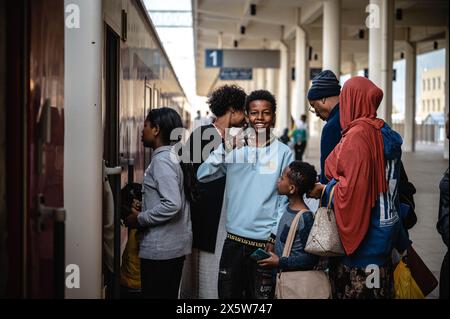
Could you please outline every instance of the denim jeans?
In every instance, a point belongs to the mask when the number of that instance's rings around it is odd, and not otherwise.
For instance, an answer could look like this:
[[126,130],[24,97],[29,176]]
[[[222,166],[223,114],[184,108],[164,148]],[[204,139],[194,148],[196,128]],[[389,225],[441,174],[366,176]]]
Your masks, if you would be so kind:
[[222,299],[273,299],[274,285],[271,268],[262,268],[249,256],[258,248],[256,247],[237,242],[227,238],[224,244],[220,263],[218,284],[219,298]]

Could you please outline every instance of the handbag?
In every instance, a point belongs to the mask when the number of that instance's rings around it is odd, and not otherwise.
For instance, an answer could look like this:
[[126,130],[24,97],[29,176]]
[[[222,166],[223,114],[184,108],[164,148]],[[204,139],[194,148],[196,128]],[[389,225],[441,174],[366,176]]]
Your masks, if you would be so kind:
[[404,261],[411,272],[412,277],[415,281],[425,297],[432,292],[438,285],[438,282],[434,275],[414,249],[411,245],[407,250],[407,254],[404,258],[403,262]]
[[[310,232],[305,249],[306,252],[316,255],[328,257],[340,256],[345,255],[345,252],[340,239],[334,212],[331,207],[331,204],[334,192],[334,187],[333,187],[330,194],[327,207],[322,207],[322,197],[321,199],[321,203],[315,215],[314,223]],[[322,195],[323,198],[324,191]]]
[[[289,271],[283,272],[280,270],[277,275],[275,294],[277,299],[327,299],[331,298],[331,286],[328,277],[324,271],[315,270],[305,271]],[[292,222],[283,251],[282,257],[289,257],[294,239],[297,229],[298,222],[303,211],[296,214],[296,216]]]

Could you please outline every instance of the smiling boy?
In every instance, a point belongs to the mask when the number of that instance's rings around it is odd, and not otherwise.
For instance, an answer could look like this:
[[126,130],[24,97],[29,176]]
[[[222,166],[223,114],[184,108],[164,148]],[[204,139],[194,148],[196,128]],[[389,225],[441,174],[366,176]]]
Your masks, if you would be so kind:
[[219,276],[219,298],[224,299],[235,298],[268,299],[273,297],[273,283],[270,269],[260,267],[250,256],[257,248],[272,250],[278,222],[284,206],[287,202],[287,198],[277,194],[276,182],[286,166],[293,161],[293,155],[290,149],[276,138],[272,133],[275,121],[276,111],[276,102],[274,97],[270,92],[263,90],[251,92],[246,101],[246,110],[251,128],[246,132],[245,143],[242,147],[236,147],[234,143],[224,143],[233,147],[219,146],[198,169],[197,176],[200,182],[208,182],[226,176],[226,222],[227,238],[224,244],[220,263]]

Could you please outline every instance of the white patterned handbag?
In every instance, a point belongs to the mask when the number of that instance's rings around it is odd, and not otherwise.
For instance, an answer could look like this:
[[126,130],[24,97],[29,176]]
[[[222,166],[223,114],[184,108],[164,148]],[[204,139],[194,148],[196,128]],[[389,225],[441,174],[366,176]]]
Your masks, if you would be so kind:
[[[275,295],[277,299],[328,299],[332,297],[331,286],[328,276],[324,271],[318,270],[308,270],[306,271],[280,271],[277,276],[275,291]],[[289,257],[291,252],[292,246],[297,229],[299,218],[305,210],[298,213],[292,222],[290,228],[285,244],[282,255],[284,257]]]
[[321,203],[315,215],[314,223],[311,229],[305,248],[305,252],[307,252],[316,255],[328,257],[341,256],[345,254],[339,235],[334,212],[331,207],[331,205],[334,193],[334,186],[330,193],[329,199],[327,207],[322,207]]

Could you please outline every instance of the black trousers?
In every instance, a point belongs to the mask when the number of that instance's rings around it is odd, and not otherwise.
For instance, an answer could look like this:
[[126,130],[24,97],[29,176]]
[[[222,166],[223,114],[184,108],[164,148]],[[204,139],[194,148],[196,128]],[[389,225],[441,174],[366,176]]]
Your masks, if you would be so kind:
[[439,285],[441,286],[439,287],[440,293],[439,298],[442,299],[448,299],[449,297],[449,269],[448,250],[445,256],[441,267]]
[[179,288],[180,284],[185,256],[168,260],[157,260],[141,259],[141,285],[143,298],[148,299],[178,299]]
[[296,144],[294,146],[295,156],[295,160],[303,161],[303,156],[306,149],[307,144],[306,140],[304,143],[303,141],[300,145]]
[[249,256],[258,248],[237,242],[227,238],[224,244],[220,263],[218,285],[218,293],[220,299],[272,299],[274,293],[273,272],[271,268],[262,268]]

